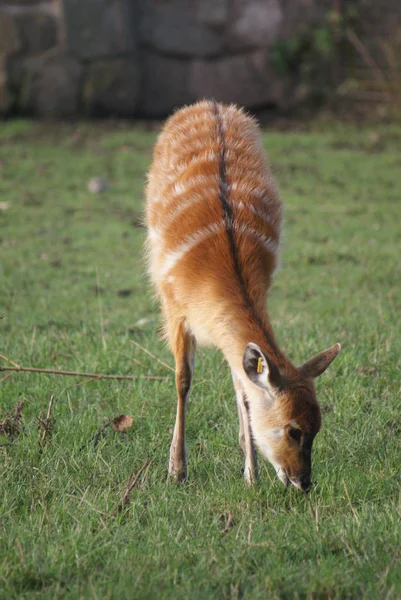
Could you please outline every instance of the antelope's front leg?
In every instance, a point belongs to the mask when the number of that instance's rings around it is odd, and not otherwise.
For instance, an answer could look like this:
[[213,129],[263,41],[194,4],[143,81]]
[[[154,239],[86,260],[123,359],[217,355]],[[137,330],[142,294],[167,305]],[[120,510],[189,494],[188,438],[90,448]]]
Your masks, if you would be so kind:
[[247,483],[251,485],[255,483],[258,477],[257,462],[255,447],[252,434],[249,411],[245,393],[243,389],[240,381],[234,373],[232,373],[233,382],[236,394],[236,398],[239,418],[239,443],[245,457],[245,461],[244,476]]
[[184,480],[187,474],[187,454],[185,436],[185,425],[186,413],[194,367],[195,347],[195,340],[192,335],[186,331],[182,323],[176,333],[174,345],[174,352],[176,364],[177,413],[176,414],[176,419],[170,451],[169,466],[169,473],[178,481]]

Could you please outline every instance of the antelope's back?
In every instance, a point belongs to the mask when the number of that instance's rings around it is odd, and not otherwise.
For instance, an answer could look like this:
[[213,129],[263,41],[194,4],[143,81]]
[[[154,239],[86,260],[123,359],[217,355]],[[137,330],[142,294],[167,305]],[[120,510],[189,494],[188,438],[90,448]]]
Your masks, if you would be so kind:
[[203,101],[197,104],[181,109],[168,120],[155,146],[153,163],[148,178],[146,216],[148,231],[149,268],[153,280],[159,292],[184,295],[193,290],[197,298],[212,293],[219,297],[240,294],[244,285],[256,303],[264,300],[276,263],[281,221],[281,204],[264,155],[258,128],[254,120],[234,106],[224,106],[212,101]]

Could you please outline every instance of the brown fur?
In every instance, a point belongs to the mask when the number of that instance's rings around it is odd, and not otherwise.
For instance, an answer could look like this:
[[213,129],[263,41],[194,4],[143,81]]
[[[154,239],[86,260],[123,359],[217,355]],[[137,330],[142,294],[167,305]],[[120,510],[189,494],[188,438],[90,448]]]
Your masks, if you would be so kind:
[[[219,195],[219,159],[223,143],[218,137],[215,118],[210,102],[203,102],[177,112],[167,123],[157,143],[147,191],[148,200],[146,216],[148,228],[162,227],[163,241],[155,248],[150,271],[157,271],[167,250],[172,251],[189,235],[223,219]],[[174,285],[153,276],[158,292],[165,301],[168,320],[188,319],[188,306],[203,324],[208,322],[208,315],[218,313],[215,320],[226,321],[225,314],[234,322],[246,320],[254,331],[253,338],[262,341],[257,317],[271,337],[271,345],[263,344],[266,352],[276,353],[276,359],[285,365],[286,361],[278,349],[265,312],[267,293],[277,261],[276,252],[269,252],[257,241],[239,233],[235,240],[250,296],[256,309],[257,316],[245,305],[241,290],[235,277],[226,231],[222,229],[218,234],[201,242],[188,253],[169,273],[176,281]],[[234,107],[220,107],[224,119],[227,168],[227,177],[233,189],[229,193],[236,222],[253,228],[263,236],[278,243],[281,223],[281,204],[261,147],[259,133],[253,119]],[[179,217],[163,227],[163,222],[167,220],[172,211],[191,195],[202,200],[189,204]],[[214,324],[208,330],[209,341],[220,347],[227,337],[224,330]],[[245,209],[248,204],[264,213],[268,204],[269,223]],[[241,358],[248,335],[245,340],[237,340],[237,354]],[[167,199],[166,205],[154,201],[155,197]],[[178,183],[183,193],[173,192]],[[238,318],[238,311],[244,313],[244,318]],[[214,153],[214,159],[209,160],[210,153]],[[245,208],[237,208],[240,201]],[[264,201],[257,197],[264,194]],[[208,184],[202,185],[202,179]]]
[[[312,376],[317,363],[310,364],[303,372],[295,367],[279,348],[273,333],[266,309],[267,294],[277,262],[282,214],[282,206],[264,154],[257,125],[253,119],[234,106],[223,106],[211,101],[204,101],[180,110],[168,120],[156,144],[147,187],[146,221],[148,228],[149,269],[161,302],[167,337],[176,359],[177,371],[178,411],[173,454],[180,464],[185,453],[184,417],[187,394],[182,392],[182,373],[188,373],[188,339],[195,338],[199,343],[215,345],[222,350],[234,374],[238,374],[237,401],[246,427],[250,427],[250,418],[245,407],[245,391],[241,397],[238,386],[250,386],[250,393],[257,393],[245,379],[242,363],[245,350],[250,342],[257,344],[268,360],[280,372],[281,383],[278,402],[261,416],[265,428],[285,428],[294,420],[305,434],[313,439],[320,427],[320,411],[316,400]],[[274,442],[277,452],[289,473],[298,472],[301,467],[299,459],[301,445],[283,436]],[[250,430],[246,429],[248,454],[252,452]],[[173,459],[169,470],[175,474],[186,470],[174,465]],[[325,356],[323,352],[318,367],[325,366]],[[259,426],[255,416],[253,424],[254,432]],[[256,469],[250,460],[250,470]]]

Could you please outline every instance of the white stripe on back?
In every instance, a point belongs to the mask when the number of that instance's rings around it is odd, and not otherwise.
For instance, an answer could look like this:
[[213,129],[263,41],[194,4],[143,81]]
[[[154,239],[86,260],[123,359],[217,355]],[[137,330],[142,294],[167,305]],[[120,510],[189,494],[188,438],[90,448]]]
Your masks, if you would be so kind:
[[241,224],[235,221],[234,226],[235,231],[239,234],[242,234],[249,237],[263,245],[268,251],[272,253],[276,253],[278,249],[279,244],[270,237],[265,236],[246,224]]
[[[218,172],[205,175],[197,175],[192,177],[184,184],[179,181],[174,181],[175,175],[173,181],[167,181],[167,184],[164,189],[164,193],[153,194],[150,202],[153,204],[161,204],[165,207],[167,207],[175,202],[181,196],[185,194],[190,194],[197,190],[203,191],[206,186],[210,188],[214,186],[214,191],[218,191]],[[167,186],[171,186],[171,190],[166,190]]]
[[209,237],[218,233],[226,226],[223,220],[218,222],[212,223],[205,227],[186,237],[184,241],[174,250],[165,254],[165,258],[159,277],[162,278],[169,273],[182,258],[191,250],[201,242]]
[[208,194],[212,194],[216,195],[218,191],[216,187],[203,187],[200,191],[194,192],[188,197],[184,200],[179,201],[171,207],[166,215],[164,215],[159,224],[156,228],[156,232],[161,233],[182,213],[188,208],[197,203],[205,200],[205,199]]
[[272,224],[272,219],[269,213],[265,212],[264,210],[259,207],[255,206],[249,202],[245,203],[241,201],[237,202],[239,203],[233,203],[233,206],[237,206],[239,209],[243,210],[247,210],[253,214],[253,215],[257,216],[262,219],[267,223],[270,225]]
[[[151,239],[157,239],[167,228],[170,225],[183,213],[192,206],[200,202],[205,201],[208,195],[215,195],[219,192],[216,187],[207,186],[202,188],[199,190],[193,191],[184,199],[179,201],[174,204],[170,201],[172,205],[160,221],[158,225],[154,228],[150,235]],[[230,199],[232,206],[241,210],[245,210],[260,218],[269,225],[275,225],[270,213],[266,210],[249,202],[245,203],[241,201],[234,201]],[[236,220],[240,221],[240,218]]]

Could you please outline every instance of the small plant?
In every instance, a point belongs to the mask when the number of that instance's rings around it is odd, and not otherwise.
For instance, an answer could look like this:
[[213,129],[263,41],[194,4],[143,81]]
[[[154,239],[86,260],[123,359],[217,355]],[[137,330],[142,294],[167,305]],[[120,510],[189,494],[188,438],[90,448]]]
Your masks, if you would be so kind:
[[346,6],[342,11],[336,8],[327,11],[322,23],[318,26],[304,26],[297,35],[284,39],[278,39],[271,49],[271,62],[276,72],[282,75],[294,75],[298,77],[299,88],[303,88],[303,95],[313,100],[324,101],[337,87],[340,76],[339,71],[339,59],[341,48],[345,38],[347,29],[353,26],[357,22],[359,15],[359,3],[355,3],[350,6]]
[[381,106],[381,113],[388,112],[390,117],[398,118],[401,114],[399,101],[401,89],[401,28],[396,29],[389,38],[376,38],[373,49],[369,49],[359,36],[356,30],[349,28],[346,31],[346,38],[353,51],[361,57],[367,68],[367,74],[364,78],[358,77],[348,77],[344,82],[339,91],[345,95],[350,92],[359,94],[361,99],[369,97],[372,93],[376,95]]
[[21,433],[23,429],[22,422],[22,411],[24,407],[24,402],[20,399],[14,407],[13,411],[10,411],[0,422],[0,435],[4,435],[10,440],[14,439]]

